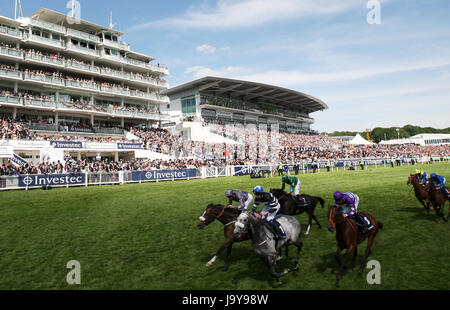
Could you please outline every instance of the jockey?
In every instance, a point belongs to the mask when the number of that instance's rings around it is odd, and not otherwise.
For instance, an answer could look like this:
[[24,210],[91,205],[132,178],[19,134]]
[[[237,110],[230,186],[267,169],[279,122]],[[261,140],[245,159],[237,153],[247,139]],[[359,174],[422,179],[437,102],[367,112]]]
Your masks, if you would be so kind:
[[[225,193],[225,195],[228,199],[228,207],[232,207],[242,212],[248,208],[253,200],[253,196],[249,193],[248,192],[230,189],[228,189]],[[239,206],[233,206],[231,202],[235,201],[239,202]]]
[[446,187],[445,186],[446,179],[442,176],[440,176],[434,173],[431,173],[429,181],[432,182],[432,186],[433,186],[440,189],[445,198],[445,199],[450,200],[450,194]]
[[301,182],[300,181],[297,177],[293,176],[294,177],[290,177],[287,175],[283,175],[282,178],[282,188],[280,189],[284,190],[285,189],[285,185],[288,184],[289,186],[289,193],[296,196],[299,195]]
[[343,206],[343,216],[350,218],[362,228],[362,233],[363,235],[374,228],[374,225],[363,215],[356,210],[359,204],[359,196],[351,192],[342,193],[342,192],[337,191],[334,193],[335,205],[338,206]]
[[[275,219],[275,217],[280,208],[280,205],[277,199],[273,194],[264,192],[263,186],[256,186],[253,190],[255,197],[255,201],[252,210],[256,217],[265,219],[271,226],[274,230],[276,239],[285,239],[286,235],[282,227]],[[264,207],[260,214],[255,213],[260,203],[264,203]]]
[[420,183],[425,185],[427,183],[427,179],[428,175],[426,172],[418,170],[416,170],[415,173],[418,176],[419,182]]

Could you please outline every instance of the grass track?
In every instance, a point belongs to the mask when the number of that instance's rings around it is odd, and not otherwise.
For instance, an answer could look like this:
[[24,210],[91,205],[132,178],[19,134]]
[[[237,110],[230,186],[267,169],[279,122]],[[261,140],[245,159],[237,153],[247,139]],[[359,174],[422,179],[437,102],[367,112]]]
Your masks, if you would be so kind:
[[[316,214],[323,227],[321,231],[314,225],[309,236],[302,237],[304,245],[300,258],[300,271],[285,276],[281,287],[270,279],[267,267],[252,253],[249,242],[234,244],[230,269],[227,273],[223,272],[225,252],[210,269],[204,266],[224,240],[222,223],[215,222],[201,231],[196,228],[197,220],[209,202],[225,203],[224,193],[227,188],[250,190],[258,184],[265,188],[280,187],[281,181],[279,177],[252,180],[248,176],[186,181],[54,189],[50,191],[37,190],[0,192],[1,203],[0,208],[0,289],[337,289],[450,289],[449,259],[450,255],[450,223],[439,221],[434,213],[427,214],[414,196],[412,189],[406,186],[407,176],[417,168],[440,174],[450,180],[450,164],[422,165],[347,171],[301,175],[301,192],[323,197],[327,204],[332,202],[332,194],[335,190],[353,191],[361,197],[360,209],[371,213],[384,224],[384,230],[377,236],[370,259],[377,259],[381,264],[381,285],[368,285],[366,281],[367,268],[363,275],[346,274],[338,287],[335,286],[336,263],[333,256],[336,248],[335,236],[326,230],[327,208],[316,208]],[[81,285],[69,286],[66,281],[67,262],[74,259],[81,263]],[[357,263],[361,260],[366,241],[359,248]],[[307,222],[307,215],[297,216],[303,227]],[[279,267],[291,266],[289,262],[281,261]],[[447,216],[448,202],[445,211]]]

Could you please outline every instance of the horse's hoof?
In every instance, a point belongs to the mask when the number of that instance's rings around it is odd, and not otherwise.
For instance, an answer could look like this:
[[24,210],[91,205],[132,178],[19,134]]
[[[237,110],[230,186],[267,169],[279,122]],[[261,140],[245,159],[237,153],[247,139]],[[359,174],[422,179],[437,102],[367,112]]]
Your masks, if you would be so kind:
[[210,267],[214,264],[209,262],[208,262],[206,265],[206,267]]
[[279,261],[282,260],[282,256],[277,256],[277,259],[275,260]]
[[294,271],[298,271],[299,270],[299,266],[298,265],[294,267]]

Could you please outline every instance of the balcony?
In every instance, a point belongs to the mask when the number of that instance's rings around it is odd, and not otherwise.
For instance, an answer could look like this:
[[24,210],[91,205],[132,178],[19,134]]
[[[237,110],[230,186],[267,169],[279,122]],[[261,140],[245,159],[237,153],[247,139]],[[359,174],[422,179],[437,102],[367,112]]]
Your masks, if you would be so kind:
[[18,105],[22,105],[22,103],[19,97],[13,96],[6,96],[0,95],[0,104]]
[[70,44],[69,44],[66,49],[66,50],[71,51],[82,54],[85,56],[91,56],[95,58],[99,57],[100,56],[100,52],[97,50],[91,49],[87,47],[82,47],[78,45]]
[[14,60],[22,60],[24,56],[23,57],[24,53],[23,52],[15,49],[4,47],[0,47],[0,55]]
[[74,69],[78,71],[87,71],[91,73],[101,74],[100,73],[101,70],[98,67],[89,65],[87,64],[75,62],[68,60],[66,60],[65,63],[66,68],[69,68]]
[[26,33],[24,33],[24,39],[27,43],[27,41],[39,44],[40,45],[50,46],[54,48],[61,49],[61,50],[65,48],[65,44],[64,41],[60,40],[55,40],[48,38],[42,37],[37,35]]
[[85,82],[74,80],[64,80],[65,82],[65,86],[68,88],[73,88],[83,90],[92,91],[96,91],[94,92],[100,91],[100,86],[97,84],[89,82]]
[[34,19],[30,19],[30,24],[37,27],[61,34],[66,34],[66,28],[63,26],[62,26],[55,24],[42,21],[39,21]]
[[60,67],[64,67],[64,60],[59,58],[50,56],[42,55],[34,53],[29,53],[27,52],[23,54],[25,55],[24,59],[29,62],[33,62],[43,64],[56,66]]
[[0,68],[0,77],[12,79],[18,80],[22,80],[22,72],[13,70],[3,69]]
[[112,41],[113,40],[104,39],[102,43],[106,46],[121,50],[130,51],[130,47],[128,44],[120,42]]
[[47,100],[39,100],[27,98],[23,98],[21,99],[24,105],[25,106],[32,107],[36,107],[50,109],[55,109],[55,104],[53,101]]
[[2,35],[19,39],[22,39],[22,33],[17,29],[10,28],[8,27],[0,26],[0,35]]
[[86,40],[95,43],[101,43],[101,41],[99,37],[83,32],[69,28],[67,28],[67,30],[66,35],[70,37],[75,37],[79,39]]
[[25,72],[24,75],[24,81],[34,82],[38,82],[47,84],[51,84],[57,86],[65,86],[64,80],[58,77],[57,77],[50,75],[39,74],[35,74],[31,72]]

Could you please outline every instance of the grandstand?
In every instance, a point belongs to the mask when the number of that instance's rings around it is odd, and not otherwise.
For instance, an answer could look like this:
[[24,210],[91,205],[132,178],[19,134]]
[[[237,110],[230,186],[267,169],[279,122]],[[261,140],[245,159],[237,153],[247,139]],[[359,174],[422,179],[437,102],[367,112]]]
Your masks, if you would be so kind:
[[182,136],[195,140],[204,138],[204,130],[192,124],[201,123],[208,125],[211,132],[216,134],[219,129],[216,125],[238,125],[242,127],[257,128],[263,127],[269,130],[275,127],[277,131],[284,132],[310,134],[318,134],[311,129],[314,119],[310,117],[310,113],[327,109],[327,105],[320,100],[309,95],[292,90],[270,85],[246,81],[209,76],[174,87],[164,91],[170,98],[170,107],[166,109],[171,115],[172,122],[178,125],[177,130],[182,132]]
[[[169,87],[164,78],[169,72],[167,67],[154,62],[154,58],[131,50],[130,46],[121,40],[124,33],[83,20],[69,22],[66,15],[44,8],[25,18],[21,17],[16,19],[0,16],[0,114],[3,119],[15,120],[20,125],[12,124],[8,127],[19,126],[34,134],[25,139],[44,140],[83,141],[83,144],[58,144],[65,149],[65,154],[80,159],[101,157],[114,159],[134,157],[133,151],[139,146],[130,144],[118,146],[117,143],[132,142],[140,138],[125,130],[132,127],[155,128],[170,120],[169,115],[161,112],[160,106],[169,102],[169,98],[160,93]],[[35,162],[42,160],[36,142],[23,143],[18,147],[17,142],[10,145],[14,151]],[[49,147],[45,143],[39,142],[42,147]],[[63,154],[56,158],[62,160]]]

